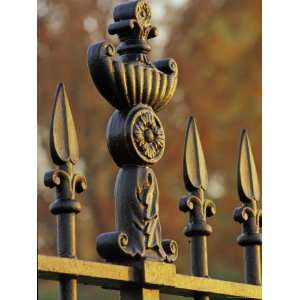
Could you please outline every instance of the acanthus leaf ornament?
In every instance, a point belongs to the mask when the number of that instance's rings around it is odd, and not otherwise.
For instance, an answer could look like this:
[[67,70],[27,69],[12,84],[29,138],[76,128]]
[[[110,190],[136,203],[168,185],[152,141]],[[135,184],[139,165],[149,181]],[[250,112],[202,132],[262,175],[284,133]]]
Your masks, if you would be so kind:
[[117,48],[105,42],[91,46],[88,51],[90,72],[95,85],[108,102],[117,109],[109,120],[106,137],[109,150],[116,164],[120,167],[115,184],[114,194],[116,213],[116,231],[98,234],[96,244],[99,255],[112,263],[108,264],[88,262],[77,260],[76,247],[76,215],[81,211],[81,206],[75,195],[87,189],[86,177],[74,173],[74,166],[79,160],[79,150],[76,131],[68,97],[63,84],[59,84],[56,92],[50,129],[50,149],[52,160],[58,166],[53,170],[46,173],[44,179],[45,186],[56,189],[56,199],[50,206],[50,210],[57,218],[57,257],[40,256],[38,270],[40,279],[53,279],[59,281],[59,299],[78,300],[77,283],[100,285],[106,289],[120,289],[120,299],[159,299],[160,292],[187,296],[199,300],[209,300],[211,296],[241,297],[261,300],[261,288],[253,285],[261,285],[261,238],[262,212],[258,206],[261,196],[259,181],[249,138],[246,131],[242,130],[238,166],[238,192],[242,205],[234,210],[234,220],[242,224],[242,232],[237,241],[243,248],[245,264],[245,284],[209,279],[208,271],[207,238],[212,232],[212,228],[207,222],[207,218],[214,216],[216,212],[216,204],[211,200],[207,199],[205,193],[208,187],[208,177],[205,158],[196,122],[193,117],[189,117],[185,138],[183,167],[184,183],[188,194],[179,200],[179,209],[188,215],[188,222],[183,232],[189,238],[192,260],[192,276],[179,275],[176,271],[176,266],[163,263],[174,263],[178,254],[178,246],[175,240],[162,239],[162,230],[159,215],[159,190],[156,176],[150,166],[162,158],[166,145],[165,133],[157,112],[169,102],[174,94],[177,83],[177,66],[174,60],[169,59],[152,62],[147,55],[151,48],[147,40],[157,36],[158,32],[151,24],[151,10],[146,0],[129,1],[117,6],[114,11],[114,23],[109,26],[109,33],[119,35],[120,43]]
[[[132,259],[149,258],[153,260],[172,262],[176,260],[178,251],[176,242],[171,240],[162,240],[161,233],[161,227],[159,217],[159,206],[158,204],[159,196],[157,180],[153,170],[147,167],[137,167],[133,166],[131,167],[123,168],[119,171],[115,187],[115,191],[117,231],[115,232],[100,234],[97,238],[97,248],[100,255],[110,261],[124,261]],[[125,243],[120,243],[120,241],[125,241]]]
[[120,167],[115,186],[116,219],[117,231],[101,234],[97,238],[97,248],[99,255],[110,261],[127,262],[148,259],[159,261],[173,262],[177,259],[178,250],[177,243],[172,240],[162,240],[162,236],[159,215],[159,199],[158,186],[155,174],[149,166],[157,162],[162,158],[165,148],[165,133],[161,122],[156,113],[166,105],[173,97],[177,84],[177,76],[178,72],[176,62],[172,59],[164,59],[153,62],[147,56],[151,48],[147,40],[155,37],[158,33],[157,29],[151,25],[151,12],[149,4],[144,0],[125,2],[115,7],[114,12],[114,23],[109,26],[109,34],[118,34],[120,42],[117,48],[107,42],[96,43],[88,48],[88,62],[90,73],[95,85],[104,98],[117,109],[112,115],[108,123],[106,134],[108,149],[116,164]]

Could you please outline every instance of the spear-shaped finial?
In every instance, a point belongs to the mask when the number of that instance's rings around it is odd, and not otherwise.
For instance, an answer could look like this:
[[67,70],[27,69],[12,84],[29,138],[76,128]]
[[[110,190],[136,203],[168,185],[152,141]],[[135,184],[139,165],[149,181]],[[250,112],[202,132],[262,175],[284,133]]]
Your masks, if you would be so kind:
[[193,192],[202,189],[204,192],[207,188],[208,182],[208,178],[206,164],[204,155],[198,131],[196,123],[194,117],[190,117],[188,121],[185,140],[185,148],[184,153],[183,168],[184,180],[186,188],[189,192]]
[[[54,163],[60,167],[45,174],[44,182],[47,187],[51,188],[56,187],[56,200],[50,206],[51,213],[57,216],[57,247],[58,255],[62,257],[76,258],[76,241],[75,234],[76,230],[75,215],[81,211],[81,205],[75,198],[76,193],[83,192],[87,187],[87,183],[85,177],[73,173],[73,167],[79,160],[79,155],[77,135],[68,97],[64,86],[61,82],[57,88],[55,96],[50,127],[50,136],[49,143],[51,156]],[[60,299],[77,300],[77,280],[73,278],[62,277],[60,281]]]
[[50,205],[50,209],[52,213],[57,215],[65,213],[79,213],[81,208],[80,203],[75,198],[76,192],[80,193],[86,190],[87,186],[86,177],[73,173],[73,167],[79,160],[78,139],[68,97],[64,85],[59,82],[55,95],[50,128],[50,138],[49,140],[50,152],[53,162],[60,167],[45,174],[44,182],[46,186],[51,188],[56,187],[57,196],[57,200]]
[[50,208],[52,213],[57,214],[64,210],[73,211],[77,213],[80,211],[80,203],[75,200],[75,192],[79,193],[87,189],[87,185],[85,177],[73,173],[73,167],[79,160],[78,140],[74,122],[67,94],[64,86],[61,82],[57,87],[54,102],[50,127],[50,140],[49,138],[50,153],[54,163],[58,165],[60,168],[45,174],[45,185],[51,188],[57,186],[57,195],[58,199],[52,204]]
[[79,160],[78,141],[75,126],[67,94],[63,83],[59,83],[57,88],[53,110],[51,123],[50,130],[50,146],[51,156],[55,164],[59,165],[64,164],[69,162],[75,165]]
[[[59,166],[59,169],[46,173],[44,181],[46,186],[52,188],[56,186],[58,200],[53,203],[50,207],[52,213],[57,214],[66,209],[78,213],[80,210],[80,203],[75,200],[75,193],[83,192],[87,187],[87,185],[85,177],[73,173],[73,167],[79,160],[79,151],[77,135],[73,118],[68,97],[63,83],[59,83],[55,95],[50,128],[50,134],[49,143],[51,156],[54,163]],[[74,200],[67,204],[66,199]],[[61,199],[65,199],[64,204],[63,205]]]
[[234,214],[234,220],[242,224],[243,228],[242,234],[238,238],[238,242],[244,249],[245,273],[245,279],[247,283],[256,284],[261,284],[261,257],[260,250],[262,242],[260,230],[262,221],[262,216],[261,211],[258,207],[258,202],[261,197],[259,181],[249,138],[246,130],[242,130],[241,137],[237,175],[238,187],[238,192],[240,197],[240,201],[244,204],[240,207],[235,209]]
[[[180,210],[184,212],[189,212],[189,222],[185,228],[184,232],[187,237],[191,237],[192,272],[194,276],[204,277],[208,277],[207,241],[207,237],[212,233],[212,229],[210,225],[206,223],[207,217],[213,216],[216,211],[216,206],[211,200],[205,199],[204,193],[207,188],[208,182],[208,178],[206,164],[204,155],[195,119],[191,116],[188,121],[185,140],[183,167],[184,183],[189,194],[181,199],[179,205]],[[194,299],[201,300],[209,300],[208,296],[198,296]]]
[[[75,214],[80,212],[81,206],[79,202],[75,198],[76,192],[80,193],[86,190],[87,186],[86,178],[77,174],[74,174],[73,167],[79,160],[79,155],[77,135],[68,97],[64,85],[62,83],[58,84],[55,96],[50,127],[50,140],[49,138],[50,153],[54,163],[60,167],[45,174],[44,182],[46,186],[51,188],[56,187],[57,199],[50,206],[51,212],[56,215],[67,214]],[[75,252],[74,248],[71,252]]]
[[180,202],[180,209],[185,212],[190,211],[190,221],[185,229],[185,233],[187,236],[200,235],[209,235],[212,231],[211,226],[206,223],[206,218],[214,215],[216,211],[215,204],[210,200],[205,199],[204,193],[207,188],[208,182],[208,178],[205,158],[197,126],[194,117],[190,117],[188,121],[185,139],[183,166],[184,183],[188,192],[190,193],[188,197],[182,198]]
[[246,130],[244,129],[241,134],[241,138],[239,158],[238,165],[238,189],[241,202],[247,202],[253,200],[259,201],[261,196],[260,191],[260,186],[253,155],[249,138]]

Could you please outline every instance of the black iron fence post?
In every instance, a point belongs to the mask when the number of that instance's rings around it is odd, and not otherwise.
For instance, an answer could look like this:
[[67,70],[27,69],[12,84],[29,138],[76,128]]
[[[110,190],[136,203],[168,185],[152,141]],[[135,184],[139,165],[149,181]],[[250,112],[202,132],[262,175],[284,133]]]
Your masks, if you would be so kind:
[[[212,233],[212,229],[210,225],[206,223],[206,218],[213,216],[216,212],[216,206],[212,201],[205,198],[205,193],[208,183],[208,178],[205,159],[195,119],[191,117],[188,122],[186,133],[183,165],[184,181],[186,188],[189,193],[188,197],[184,197],[180,200],[179,207],[182,212],[189,212],[189,221],[184,230],[185,235],[191,238],[190,244],[192,260],[192,274],[199,277],[208,277],[207,237]],[[194,298],[198,300],[208,300],[209,296],[201,295]]]
[[243,232],[238,238],[238,242],[244,249],[245,279],[246,283],[261,285],[261,250],[262,240],[260,231],[262,220],[262,216],[261,209],[258,208],[258,203],[261,197],[259,180],[258,178],[249,138],[246,131],[243,129],[241,136],[240,148],[238,166],[238,189],[240,200],[243,204],[243,206],[235,209],[234,214],[234,220],[242,224]]
[[[78,145],[76,132],[69,102],[64,86],[60,84],[57,89],[51,122],[50,135],[50,149],[53,162],[59,166],[59,168],[45,174],[45,185],[51,188],[56,187],[57,197],[56,201],[51,204],[50,209],[51,213],[57,216],[57,248],[58,256],[72,258],[76,258],[76,235],[75,218],[76,214],[80,212],[81,206],[79,202],[75,199],[75,192],[79,193],[85,190],[87,186],[85,177],[73,173],[73,166],[78,162],[79,158]],[[60,280],[60,291],[59,295],[61,300],[77,300],[77,281],[75,277],[69,276],[63,276]]]
[[[162,158],[165,148],[165,135],[162,123],[156,113],[164,107],[173,97],[177,84],[177,65],[173,59],[165,59],[152,62],[147,55],[151,49],[148,40],[157,36],[159,30],[151,25],[151,11],[147,1],[139,0],[124,3],[116,6],[113,13],[114,23],[109,26],[109,34],[118,35],[120,42],[116,50],[112,44],[104,42],[93,45],[88,49],[88,62],[91,75],[96,87],[102,95],[116,110],[110,118],[107,128],[107,142],[109,150],[116,164],[120,167],[115,185],[114,197],[116,204],[116,231],[99,235],[97,239],[97,247],[99,255],[110,261],[133,265],[138,268],[138,264],[143,265],[143,260],[150,259],[156,261],[174,262],[177,257],[177,245],[175,241],[169,240],[162,240],[162,235],[159,214],[159,194],[157,178],[150,166]],[[157,290],[145,289],[144,287],[133,290],[124,287],[121,291],[121,299],[159,299],[159,294]]]

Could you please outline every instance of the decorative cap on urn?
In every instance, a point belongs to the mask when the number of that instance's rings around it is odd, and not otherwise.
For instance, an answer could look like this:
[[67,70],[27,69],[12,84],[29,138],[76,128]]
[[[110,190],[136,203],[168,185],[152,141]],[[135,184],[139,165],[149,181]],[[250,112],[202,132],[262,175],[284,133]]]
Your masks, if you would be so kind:
[[146,41],[159,35],[157,28],[152,26],[150,22],[151,20],[151,10],[148,3],[144,0],[140,0],[118,5],[115,7],[113,17],[114,15],[114,23],[110,25],[108,30],[111,35],[117,34],[121,42],[117,50],[120,55],[128,53],[148,53],[151,49],[150,45]]
[[158,36],[158,30],[150,24],[151,12],[148,2],[144,0],[138,0],[118,5],[114,10],[114,22],[109,27],[109,33],[113,35],[118,34],[120,42],[116,52],[114,45],[107,42],[98,43],[91,46],[88,51],[88,63],[92,79],[98,90],[101,94],[112,106],[121,111],[128,111],[135,106],[141,104],[147,105],[152,107],[154,111],[158,111],[168,103],[172,98],[175,92],[177,85],[177,76],[178,72],[176,62],[172,59],[163,59],[152,62],[147,55],[151,49],[147,40]]

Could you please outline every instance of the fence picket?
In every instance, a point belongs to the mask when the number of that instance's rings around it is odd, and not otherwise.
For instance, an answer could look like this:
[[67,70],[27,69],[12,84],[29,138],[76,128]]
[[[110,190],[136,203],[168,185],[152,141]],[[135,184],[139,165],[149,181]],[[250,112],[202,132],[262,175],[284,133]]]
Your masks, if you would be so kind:
[[[184,182],[189,195],[180,199],[179,207],[182,212],[189,212],[189,221],[184,230],[185,235],[191,239],[190,243],[192,262],[192,274],[201,277],[208,277],[207,237],[212,233],[212,229],[210,225],[206,223],[206,218],[215,215],[216,211],[216,206],[212,201],[205,198],[205,193],[208,183],[208,178],[205,159],[195,119],[192,117],[189,118],[187,127],[185,141],[184,157],[183,164]],[[202,295],[194,298],[198,300],[209,300],[209,296]]]
[[[71,111],[68,97],[63,84],[59,84],[56,93],[50,129],[50,151],[53,162],[59,166],[59,168],[45,174],[45,185],[51,188],[56,187],[57,198],[50,206],[51,213],[57,216],[57,252],[59,256],[76,259],[76,224],[75,215],[81,211],[81,204],[75,198],[75,194],[82,192],[87,188],[87,183],[85,177],[73,173],[73,166],[78,162],[79,158],[78,144],[76,131]],[[73,276],[64,276],[60,278],[60,285],[59,294],[61,300],[77,300],[77,279]]]
[[236,208],[234,212],[234,220],[242,224],[243,230],[242,234],[238,238],[238,242],[244,249],[245,279],[246,283],[261,285],[261,250],[262,240],[260,230],[262,223],[262,215],[261,210],[258,206],[258,201],[260,201],[260,187],[250,142],[247,132],[243,129],[241,136],[240,148],[238,166],[238,189],[240,200],[243,204],[242,207]]

